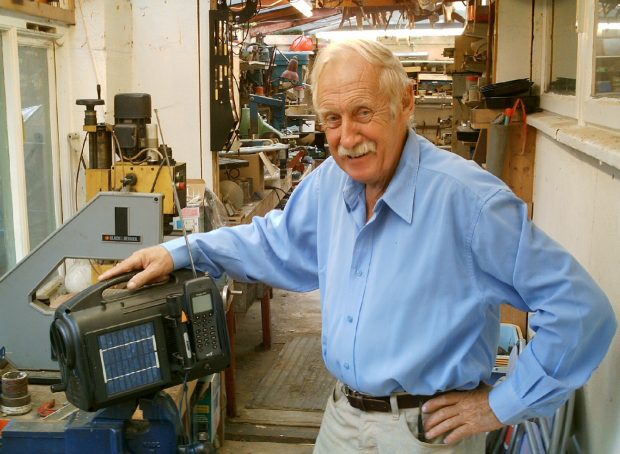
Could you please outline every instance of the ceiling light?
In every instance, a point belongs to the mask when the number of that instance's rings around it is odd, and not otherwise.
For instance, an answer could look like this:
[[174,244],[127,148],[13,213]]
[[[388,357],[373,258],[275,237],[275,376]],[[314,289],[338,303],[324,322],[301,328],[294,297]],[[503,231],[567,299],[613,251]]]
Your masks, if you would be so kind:
[[620,30],[620,23],[618,22],[599,22],[597,27],[599,32],[606,30]]
[[289,0],[289,3],[306,17],[311,17],[313,14],[312,10],[312,6],[309,0]]
[[429,53],[430,52],[424,51],[412,51],[410,52],[394,52],[394,55],[398,57],[410,57],[414,58],[419,57],[428,57]]
[[318,32],[316,34],[317,38],[333,41],[337,41],[349,39],[376,39],[380,37],[417,37],[440,36],[458,36],[462,34],[464,30],[463,28],[447,27],[449,28],[425,28],[417,27],[410,29],[395,29],[373,30],[338,30]]

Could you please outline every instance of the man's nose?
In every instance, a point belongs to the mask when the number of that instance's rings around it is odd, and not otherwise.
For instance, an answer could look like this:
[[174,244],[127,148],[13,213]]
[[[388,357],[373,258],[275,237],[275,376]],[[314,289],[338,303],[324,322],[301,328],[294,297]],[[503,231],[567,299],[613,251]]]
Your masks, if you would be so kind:
[[343,117],[341,121],[340,136],[340,144],[347,148],[352,148],[360,142],[360,138],[358,126],[356,122],[349,118]]

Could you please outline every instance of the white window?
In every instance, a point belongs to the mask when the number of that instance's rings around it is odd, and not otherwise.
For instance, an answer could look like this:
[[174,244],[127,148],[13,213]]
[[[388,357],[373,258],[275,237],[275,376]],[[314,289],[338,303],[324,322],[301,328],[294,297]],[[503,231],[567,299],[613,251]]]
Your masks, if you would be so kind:
[[541,100],[541,107],[546,110],[575,119],[579,125],[591,125],[620,130],[620,8],[617,3],[606,0],[547,0],[541,29],[545,36],[542,55],[545,62],[541,79],[544,84]]
[[551,14],[552,18],[551,42],[552,48],[549,76],[549,83],[547,88],[550,92],[555,93],[569,95],[574,95],[576,87],[577,57],[578,36],[576,26],[576,4],[575,0],[552,0],[551,4],[552,8]]
[[594,95],[601,97],[620,97],[620,6],[617,2],[603,1],[599,0],[595,12],[595,56]]
[[25,21],[13,18],[0,16],[0,225],[0,276],[56,229],[61,220],[59,157],[57,118],[54,48],[51,34],[30,30]]

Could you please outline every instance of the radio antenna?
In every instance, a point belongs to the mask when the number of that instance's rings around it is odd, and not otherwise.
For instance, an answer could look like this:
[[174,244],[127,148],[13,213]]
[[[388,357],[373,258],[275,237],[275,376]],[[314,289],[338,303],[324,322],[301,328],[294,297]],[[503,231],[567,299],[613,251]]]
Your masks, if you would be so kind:
[[158,127],[162,143],[162,149],[170,175],[170,180],[172,185],[174,202],[179,216],[181,220],[181,224],[183,235],[188,252],[190,263],[194,278],[197,278],[197,273],[194,262],[186,230],[178,193],[175,183],[172,168],[169,157],[165,140],[163,134],[162,124],[159,117],[157,107],[153,110],[157,119]]

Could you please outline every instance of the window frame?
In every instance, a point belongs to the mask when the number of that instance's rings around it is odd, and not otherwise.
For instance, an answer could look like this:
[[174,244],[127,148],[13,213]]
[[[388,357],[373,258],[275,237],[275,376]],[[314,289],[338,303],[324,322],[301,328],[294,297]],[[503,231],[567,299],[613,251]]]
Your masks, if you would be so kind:
[[594,11],[598,0],[577,0],[577,32],[578,36],[576,90],[575,95],[562,95],[547,92],[551,73],[552,31],[552,0],[546,0],[541,26],[542,40],[541,91],[541,108],[556,114],[575,119],[579,126],[592,125],[620,131],[620,98],[614,98],[599,96],[594,96],[595,91],[594,82],[595,61],[594,48],[596,36]]
[[26,188],[26,167],[24,147],[23,127],[21,113],[20,71],[19,64],[19,46],[37,47],[46,49],[48,67],[50,136],[53,191],[54,206],[53,210],[55,228],[62,224],[62,183],[59,132],[56,68],[58,64],[54,41],[62,36],[67,30],[57,25],[55,34],[30,30],[25,26],[32,21],[0,14],[0,34],[2,38],[6,104],[6,109],[10,178],[11,196],[15,254],[16,263],[29,253],[31,249],[29,237],[27,191],[19,189]]

